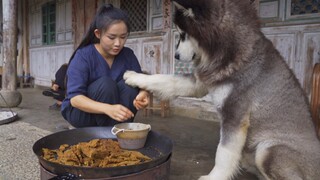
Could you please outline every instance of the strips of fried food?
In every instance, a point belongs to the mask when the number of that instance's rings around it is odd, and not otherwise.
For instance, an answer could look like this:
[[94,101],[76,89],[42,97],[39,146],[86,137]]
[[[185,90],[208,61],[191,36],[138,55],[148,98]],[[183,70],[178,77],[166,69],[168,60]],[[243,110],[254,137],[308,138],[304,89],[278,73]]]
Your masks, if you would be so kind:
[[75,166],[98,167],[113,167],[134,165],[150,161],[150,158],[137,151],[132,151],[121,149],[117,141],[110,139],[94,139],[88,142],[81,142],[75,145],[70,146],[66,144],[61,145],[58,149],[51,150],[47,148],[42,148],[43,154],[43,158],[49,161],[54,162],[61,164]]

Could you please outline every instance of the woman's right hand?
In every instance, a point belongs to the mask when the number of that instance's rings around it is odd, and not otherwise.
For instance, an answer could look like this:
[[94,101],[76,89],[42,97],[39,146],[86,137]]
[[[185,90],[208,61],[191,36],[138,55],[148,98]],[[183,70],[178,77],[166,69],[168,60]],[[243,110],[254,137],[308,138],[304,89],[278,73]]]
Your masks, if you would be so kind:
[[119,104],[114,104],[116,105],[109,105],[111,106],[106,113],[109,116],[113,119],[117,121],[122,122],[127,120],[133,117],[134,117],[134,115],[129,109],[124,106]]
[[127,120],[133,117],[134,115],[129,109],[122,105],[118,104],[108,104],[95,101],[83,95],[78,95],[73,97],[70,101],[72,106],[81,110],[89,113],[100,114],[105,114],[117,121],[122,122]]

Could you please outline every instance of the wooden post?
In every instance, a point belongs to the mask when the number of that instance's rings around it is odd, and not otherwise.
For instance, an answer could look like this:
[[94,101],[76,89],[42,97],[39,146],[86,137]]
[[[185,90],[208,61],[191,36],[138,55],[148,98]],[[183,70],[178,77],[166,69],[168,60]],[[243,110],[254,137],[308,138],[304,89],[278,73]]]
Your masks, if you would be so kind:
[[89,0],[73,0],[72,3],[72,13],[73,11],[72,17],[72,21],[74,33],[74,49],[76,49],[81,42],[84,35],[87,31],[94,16],[97,8],[97,5],[98,1],[96,0],[95,1]]
[[3,69],[3,75],[2,88],[8,90],[15,90],[17,81],[16,77],[16,70],[17,48],[17,11],[16,13],[17,5],[17,0],[3,0],[3,46],[4,50],[3,55],[4,53],[3,60],[4,58]]
[[[29,5],[28,1],[20,1],[22,2],[23,20],[23,30],[22,34],[23,42],[23,68],[24,74],[26,77],[30,77],[30,71],[29,54],[29,30],[28,26],[29,22],[29,13],[28,11]],[[27,80],[26,78],[25,80]]]
[[17,87],[17,75],[16,71],[17,71],[16,67],[17,55],[17,28],[18,30],[17,23],[17,0],[2,0],[3,10],[3,67],[2,84],[1,95],[5,98],[4,102],[1,97],[0,102],[0,106],[5,107],[9,106],[10,107],[17,107],[21,102],[22,96],[20,92],[16,91]]
[[170,31],[171,29],[171,17],[172,19],[171,15],[172,13],[170,0],[163,0],[163,30],[166,31]]

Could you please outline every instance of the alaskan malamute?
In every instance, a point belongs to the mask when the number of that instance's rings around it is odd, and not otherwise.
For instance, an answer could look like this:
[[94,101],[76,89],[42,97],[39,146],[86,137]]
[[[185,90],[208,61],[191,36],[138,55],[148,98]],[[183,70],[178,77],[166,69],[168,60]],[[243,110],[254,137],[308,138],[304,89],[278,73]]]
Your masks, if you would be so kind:
[[194,73],[192,78],[180,76],[159,74],[153,75],[138,74],[133,72],[126,72],[124,78],[127,84],[149,90],[162,99],[167,99],[182,96],[202,97],[208,94],[212,97],[212,103],[216,106],[221,118],[220,141],[216,153],[215,166],[208,175],[200,177],[200,179],[221,180],[231,179],[239,172],[240,168],[244,168],[256,174],[260,179],[275,180],[320,180],[320,144],[312,120],[307,99],[302,88],[293,73],[288,67],[283,58],[261,31],[256,11],[250,0],[174,0],[175,8],[174,21],[180,34],[180,41],[177,46],[176,57],[182,61],[194,61]]

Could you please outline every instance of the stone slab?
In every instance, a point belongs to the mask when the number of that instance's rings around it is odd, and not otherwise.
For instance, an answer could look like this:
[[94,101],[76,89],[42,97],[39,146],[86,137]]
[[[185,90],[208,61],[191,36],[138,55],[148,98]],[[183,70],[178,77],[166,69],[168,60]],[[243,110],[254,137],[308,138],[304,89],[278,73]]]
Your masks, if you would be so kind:
[[35,180],[40,179],[40,168],[37,157],[33,152],[32,147],[35,142],[39,139],[51,133],[51,132],[33,126],[28,123],[16,121],[15,123],[5,124],[0,126],[0,180],[27,180],[25,179]]

